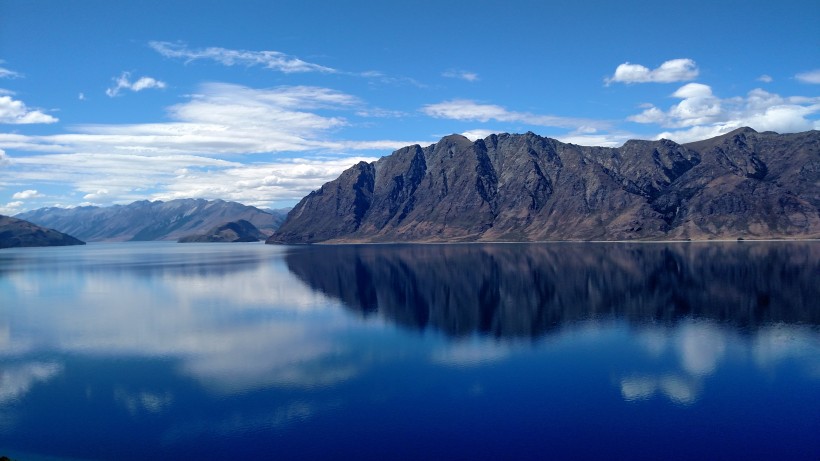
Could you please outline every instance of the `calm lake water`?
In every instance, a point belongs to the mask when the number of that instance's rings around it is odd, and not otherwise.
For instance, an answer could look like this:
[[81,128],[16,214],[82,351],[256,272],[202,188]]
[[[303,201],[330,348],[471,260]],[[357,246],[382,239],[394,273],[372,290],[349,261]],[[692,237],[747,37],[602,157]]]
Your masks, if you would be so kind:
[[293,247],[247,244],[128,243],[0,251],[0,454],[21,460],[54,459],[122,460],[209,459],[820,459],[820,242],[730,243],[630,244],[566,243],[544,244],[316,246]]

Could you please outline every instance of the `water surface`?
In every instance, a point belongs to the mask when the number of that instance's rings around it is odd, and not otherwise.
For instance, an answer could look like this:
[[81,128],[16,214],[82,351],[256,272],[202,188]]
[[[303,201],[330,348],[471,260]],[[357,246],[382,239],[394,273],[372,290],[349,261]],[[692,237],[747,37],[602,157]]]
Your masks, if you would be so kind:
[[813,242],[732,243],[391,245],[286,247],[257,244],[189,244],[155,243],[93,244],[83,247],[2,250],[0,260],[0,453],[20,459],[176,459],[193,457],[243,459],[548,459],[818,459],[820,455],[820,244]]

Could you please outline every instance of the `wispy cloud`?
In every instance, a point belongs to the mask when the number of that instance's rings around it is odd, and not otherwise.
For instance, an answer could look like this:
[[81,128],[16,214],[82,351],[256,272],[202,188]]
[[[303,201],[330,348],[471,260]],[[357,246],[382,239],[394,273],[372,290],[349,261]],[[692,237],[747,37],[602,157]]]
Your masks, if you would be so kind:
[[39,110],[29,108],[21,101],[12,98],[13,93],[6,91],[0,90],[0,123],[5,124],[48,124],[57,122],[58,119]]
[[707,84],[690,83],[681,87],[670,96],[682,100],[667,110],[663,110],[650,104],[640,113],[627,118],[631,121],[644,124],[656,124],[666,128],[678,128],[682,130],[662,132],[658,136],[681,142],[688,142],[720,135],[740,127],[749,126],[759,131],[796,132],[820,128],[820,122],[809,117],[820,112],[820,97],[806,97],[800,96],[784,97],[758,88],[751,91],[744,97],[718,98]]
[[805,83],[814,84],[820,84],[820,69],[813,70],[796,74],[795,77],[798,81]]
[[604,122],[595,120],[535,114],[527,112],[511,111],[499,105],[479,103],[473,100],[455,99],[439,103],[426,105],[420,110],[425,114],[432,117],[453,120],[486,122],[490,121],[522,123],[535,126],[570,128],[589,127],[600,128],[609,125]]
[[[17,72],[4,67],[0,67],[0,78],[19,78],[23,77],[23,75]],[[1,64],[5,61],[0,60],[0,64]]]
[[[114,79],[115,85],[105,91],[107,96],[112,97],[118,96],[121,90],[129,90],[134,92],[138,92],[147,89],[162,89],[166,88],[166,83],[151,77],[143,76],[132,82],[130,79],[130,72],[123,72],[120,76]],[[84,95],[80,94],[80,99],[84,99]]]
[[473,72],[462,70],[455,70],[451,69],[442,73],[442,77],[451,78],[464,80],[470,82],[475,82],[479,80],[478,74]]
[[[71,185],[74,196],[93,202],[118,203],[147,198],[166,199],[184,197],[221,198],[266,206],[278,201],[295,201],[333,178],[359,160],[376,160],[362,155],[364,151],[390,151],[419,141],[340,139],[334,135],[338,129],[353,124],[346,116],[370,110],[366,104],[354,96],[327,88],[304,86],[288,86],[260,89],[225,83],[202,84],[187,101],[167,108],[170,123],[75,125],[70,133],[36,136],[0,132],[0,148],[38,153],[3,160],[10,168],[0,168],[0,183],[21,183],[33,186],[43,183],[63,183]],[[300,152],[311,152],[312,160],[287,158],[271,162],[270,154],[282,153],[291,158]],[[224,158],[247,155],[259,153],[260,160],[246,164]]]
[[764,74],[760,76],[755,80],[765,83],[769,83],[773,82],[774,79],[769,75],[768,74]]
[[634,64],[627,62],[619,65],[612,76],[605,79],[606,84],[617,83],[646,83],[650,82],[665,83],[693,80],[699,75],[699,70],[695,62],[691,59],[677,59],[669,60],[663,63],[657,69],[651,69],[639,64]]
[[187,44],[179,42],[151,41],[148,45],[164,57],[182,59],[188,62],[199,60],[210,60],[226,66],[239,65],[249,67],[258,66],[286,73],[312,72],[335,73],[335,69],[304,61],[300,59],[278,51],[261,51],[237,50],[218,47],[197,48],[193,49],[188,47]]

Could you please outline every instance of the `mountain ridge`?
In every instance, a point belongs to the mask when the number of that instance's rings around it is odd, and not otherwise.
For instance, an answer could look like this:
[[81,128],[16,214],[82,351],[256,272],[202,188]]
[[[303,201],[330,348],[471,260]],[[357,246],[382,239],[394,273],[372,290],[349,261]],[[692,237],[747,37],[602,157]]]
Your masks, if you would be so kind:
[[574,240],[662,240],[760,238],[820,238],[820,131],[785,134],[742,128],[717,137],[686,144],[665,140],[629,140],[620,148],[588,147],[565,143],[530,132],[523,134],[495,134],[473,142],[459,135],[446,136],[431,146],[409,145],[371,163],[360,162],[304,198],[291,210],[282,226],[268,239],[268,243],[515,241]]
[[238,203],[220,200],[188,199],[178,199],[169,201],[138,201],[125,205],[115,205],[107,207],[43,208],[19,214],[15,217],[70,234],[87,241],[129,241],[176,240],[187,235],[207,232],[211,229],[227,222],[243,219],[249,221],[267,235],[271,234],[283,220],[283,216]]

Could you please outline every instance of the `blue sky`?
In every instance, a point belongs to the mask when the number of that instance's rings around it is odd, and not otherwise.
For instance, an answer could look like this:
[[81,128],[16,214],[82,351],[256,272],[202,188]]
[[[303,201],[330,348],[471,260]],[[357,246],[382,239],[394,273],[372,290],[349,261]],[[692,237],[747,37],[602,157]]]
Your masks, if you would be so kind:
[[653,139],[661,137],[686,142],[718,135],[741,126],[787,133],[820,128],[820,1],[621,1],[617,2],[479,1],[350,2],[312,1],[60,1],[0,0],[0,214],[13,214],[45,206],[109,205],[143,199],[218,198],[266,207],[289,206],[359,160],[373,160],[407,144],[431,144],[446,134],[461,133],[473,139],[500,132],[532,132],[583,145],[618,146],[630,138]]

